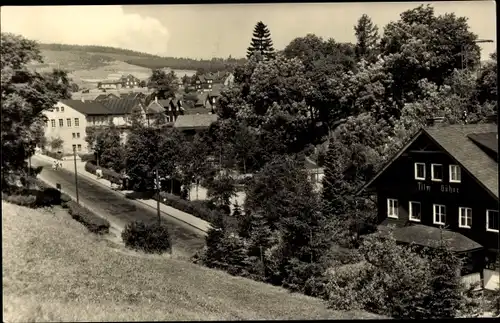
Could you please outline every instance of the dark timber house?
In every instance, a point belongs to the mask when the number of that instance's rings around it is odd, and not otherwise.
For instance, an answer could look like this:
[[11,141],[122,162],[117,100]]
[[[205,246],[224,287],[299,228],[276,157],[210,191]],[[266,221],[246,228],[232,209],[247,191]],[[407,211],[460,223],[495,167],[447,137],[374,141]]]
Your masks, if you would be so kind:
[[393,235],[399,243],[413,243],[423,246],[431,246],[442,238],[448,242],[451,249],[465,259],[462,275],[467,276],[476,276],[475,280],[481,279],[483,288],[494,289],[498,288],[499,215],[498,158],[498,127],[496,123],[460,125],[447,125],[436,123],[420,130],[357,194],[377,195],[379,230],[386,230],[388,226],[394,227]]

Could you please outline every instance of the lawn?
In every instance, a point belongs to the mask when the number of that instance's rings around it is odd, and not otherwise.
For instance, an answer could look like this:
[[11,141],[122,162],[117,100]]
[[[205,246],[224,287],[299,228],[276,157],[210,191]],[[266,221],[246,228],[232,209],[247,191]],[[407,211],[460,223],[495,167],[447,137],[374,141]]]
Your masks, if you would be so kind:
[[330,318],[335,319],[378,318],[378,316],[363,312],[336,312],[328,310],[320,300],[296,294],[292,294],[283,289],[226,274],[222,272],[202,267],[185,261],[170,259],[168,255],[146,255],[126,250],[121,246],[90,233],[81,225],[75,221],[61,208],[33,210],[2,202],[3,286],[4,320],[9,322],[48,321],[112,321],[181,320],[278,319],[313,319]]

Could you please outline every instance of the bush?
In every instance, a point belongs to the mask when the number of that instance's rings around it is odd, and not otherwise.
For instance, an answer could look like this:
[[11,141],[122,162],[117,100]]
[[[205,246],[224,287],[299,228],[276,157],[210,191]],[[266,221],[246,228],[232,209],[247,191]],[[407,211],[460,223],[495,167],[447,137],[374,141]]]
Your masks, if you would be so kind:
[[69,213],[72,217],[72,218],[86,226],[91,232],[98,234],[102,234],[109,233],[110,223],[106,220],[93,213],[93,212],[82,206],[73,201],[69,201],[71,202],[66,203],[69,209]]
[[135,249],[150,253],[162,253],[171,250],[171,243],[167,225],[162,223],[160,224],[156,222],[147,224],[141,221],[134,221],[127,224],[122,233],[122,238],[126,246]]
[[63,208],[67,208],[70,206],[67,204],[73,200],[67,195],[63,193],[61,195],[61,205]]
[[81,159],[82,162],[93,161],[95,161],[95,155],[92,153],[88,153],[90,154],[83,154],[79,155]]
[[85,170],[95,175],[96,175],[96,171],[99,167],[102,170],[103,178],[104,179],[108,180],[113,183],[117,184],[121,184],[123,179],[122,175],[111,170],[104,168],[100,166],[98,167],[95,163],[95,161],[88,161],[85,165]]
[[40,207],[50,206],[55,205],[61,205],[61,192],[55,188],[49,187],[48,188],[44,188],[42,191],[38,191],[38,192],[36,196],[36,205]]
[[34,208],[37,206],[36,203],[36,196],[32,195],[12,195],[2,194],[2,199],[10,203],[26,207]]
[[52,158],[59,160],[61,160],[63,156],[63,153],[61,152],[62,153],[47,151],[46,150],[44,154]]
[[[164,192],[160,192],[160,202],[179,210],[193,215],[208,222],[212,222],[213,218],[212,212],[206,205],[204,201],[188,201],[174,195]],[[157,199],[157,194],[155,194],[153,199]]]

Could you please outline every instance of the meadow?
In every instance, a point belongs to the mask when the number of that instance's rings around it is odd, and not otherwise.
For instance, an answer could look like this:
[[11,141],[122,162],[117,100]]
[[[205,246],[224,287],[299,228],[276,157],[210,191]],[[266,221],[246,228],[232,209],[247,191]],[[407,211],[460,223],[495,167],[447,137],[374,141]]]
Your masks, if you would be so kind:
[[202,320],[305,319],[347,319],[380,318],[373,314],[362,312],[340,312],[327,309],[321,300],[289,292],[284,289],[227,274],[223,272],[202,267],[169,255],[147,255],[126,249],[119,241],[93,235],[84,227],[75,221],[61,208],[32,210],[2,201],[3,293],[3,315],[6,322],[96,321]]

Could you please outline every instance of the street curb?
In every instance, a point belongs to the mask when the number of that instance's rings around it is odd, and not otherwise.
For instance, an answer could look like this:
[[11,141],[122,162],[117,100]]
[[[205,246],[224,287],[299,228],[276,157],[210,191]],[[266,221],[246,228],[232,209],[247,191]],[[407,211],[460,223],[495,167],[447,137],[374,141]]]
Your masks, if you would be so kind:
[[[172,215],[165,212],[160,209],[161,213],[169,217],[173,218],[190,226],[198,230],[203,233],[203,236],[207,234],[209,229],[211,226],[211,224],[207,222],[209,227],[207,230],[206,230],[186,221],[177,217]],[[85,174],[77,173],[81,176],[85,177],[99,184],[108,190],[119,194],[125,198],[126,198],[126,194],[121,191],[113,190],[107,185],[94,178],[87,174]],[[156,210],[156,208],[152,206],[137,199],[132,199],[135,201],[139,203],[152,209]],[[49,158],[51,158],[47,156],[43,156]],[[65,171],[72,172],[68,170],[67,170]]]
[[[110,223],[110,233],[111,231],[111,227],[115,227],[113,228],[120,232],[124,230],[124,228],[113,221],[99,214],[101,213],[84,204],[83,202],[79,201],[79,205],[87,209],[92,212],[96,215]],[[60,190],[61,193],[65,194],[71,198],[75,203],[76,201],[76,197],[62,189],[58,189],[56,185],[54,185],[47,180],[38,175],[37,178],[38,179],[50,186],[56,189]]]

